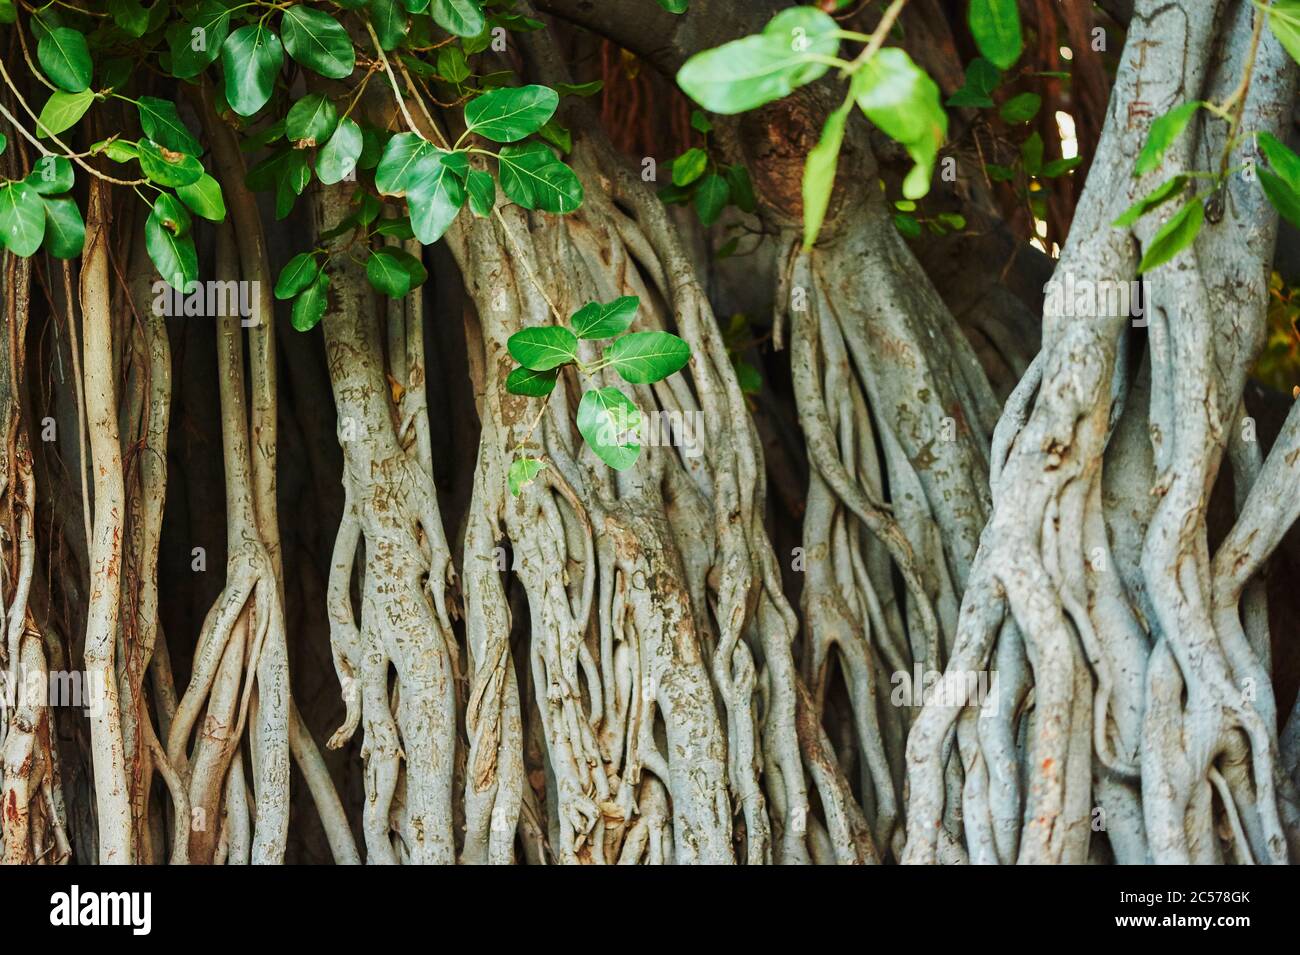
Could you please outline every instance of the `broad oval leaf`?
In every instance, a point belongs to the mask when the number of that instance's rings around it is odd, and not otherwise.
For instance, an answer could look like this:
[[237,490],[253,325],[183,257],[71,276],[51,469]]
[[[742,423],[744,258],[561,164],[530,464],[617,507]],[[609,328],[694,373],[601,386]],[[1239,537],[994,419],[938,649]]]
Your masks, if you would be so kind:
[[25,257],[32,255],[39,249],[45,232],[46,213],[39,194],[28,184],[16,180],[0,185],[0,244],[16,256]]
[[189,79],[197,76],[220,55],[222,47],[230,33],[230,9],[216,0],[203,0],[192,19],[177,23],[168,28],[166,34],[172,57],[172,72],[177,78]]
[[1147,247],[1137,270],[1139,274],[1144,274],[1169,261],[1193,243],[1202,226],[1204,219],[1204,206],[1199,197],[1194,197],[1155,233]]
[[43,197],[42,202],[45,214],[45,248],[52,256],[62,259],[71,259],[79,256],[84,248],[85,230],[84,222],[76,202],[72,197],[47,198]]
[[143,132],[147,138],[169,149],[198,156],[202,151],[200,144],[185,125],[179,116],[175,104],[170,101],[150,96],[141,96],[137,103],[137,107]]
[[709,174],[702,179],[696,189],[694,203],[697,215],[702,225],[707,226],[714,224],[727,204],[730,196],[730,188],[726,179],[719,174]]
[[708,163],[708,154],[703,148],[692,147],[673,160],[672,167],[672,184],[679,187],[687,186],[701,177],[707,169]]
[[625,470],[635,463],[639,455],[640,410],[617,386],[586,391],[580,402],[576,417],[578,431],[595,454],[609,466],[617,470]]
[[450,34],[463,37],[475,37],[483,33],[486,24],[481,5],[477,0],[433,0],[430,12],[434,21]]
[[373,287],[385,294],[395,298],[400,298],[423,283],[427,278],[427,272],[422,263],[414,256],[402,249],[395,247],[386,247],[374,251],[367,262],[367,276]]
[[329,279],[328,273],[321,271],[312,282],[294,300],[291,311],[291,323],[296,330],[305,332],[315,327],[322,319],[327,308]]
[[814,61],[816,56],[833,57],[839,49],[838,26],[829,15],[813,7],[802,6],[783,11],[770,21],[763,33],[738,39],[691,57],[677,73],[678,86],[702,106],[715,113],[734,114],[750,110],[788,95],[792,90],[820,78],[830,68],[824,63]]
[[69,93],[59,90],[53,92],[42,108],[38,120],[38,136],[43,137],[57,135],[76,124],[86,112],[95,98],[94,92],[87,89],[77,93]]
[[1143,175],[1153,171],[1160,166],[1167,150],[1185,129],[1193,116],[1202,104],[1198,101],[1192,101],[1176,107],[1152,122],[1146,143],[1138,157],[1135,167],[1136,174]]
[[940,104],[938,85],[900,48],[887,48],[880,51],[863,65],[854,77],[852,89],[858,105],[877,128],[904,147],[915,164],[903,182],[903,195],[909,199],[919,199],[927,193],[935,159],[947,133],[947,116]]
[[552,89],[538,84],[520,87],[496,89],[483,94],[470,101],[465,107],[464,116],[467,129],[495,142],[512,143],[522,139],[541,128],[554,115],[560,96]]
[[465,188],[455,170],[454,158],[461,154],[442,153],[433,157],[431,177],[419,181],[407,195],[411,226],[415,236],[420,242],[427,245],[436,242],[444,233],[454,220],[465,200]]
[[983,57],[1001,69],[1008,69],[1018,60],[1023,48],[1023,41],[1017,0],[970,0],[968,23],[973,37]]
[[166,226],[163,216],[157,214],[158,207],[156,203],[154,209],[145,221],[145,238],[147,251],[161,278],[176,290],[184,292],[189,283],[197,280],[198,271],[197,252],[191,235],[179,236]]
[[1041,108],[1042,98],[1039,94],[1031,92],[1025,92],[1012,97],[1003,103],[999,110],[999,114],[1004,121],[1013,125],[1026,123],[1033,119]]
[[620,297],[609,303],[589,302],[571,316],[570,323],[579,338],[587,340],[608,338],[621,333],[629,327],[639,306],[639,297],[630,295]]
[[280,27],[284,47],[295,61],[323,76],[334,79],[343,79],[351,74],[355,65],[355,53],[353,45],[345,29],[330,15],[300,3],[289,7],[283,15]]
[[554,389],[558,376],[559,369],[555,368],[544,371],[537,371],[527,368],[522,367],[514,369],[507,377],[506,384],[507,391],[513,394],[530,397],[546,397]]
[[24,181],[38,193],[45,195],[55,195],[66,192],[73,187],[75,179],[74,171],[71,163],[66,157],[51,154],[38,158]]
[[204,172],[196,182],[176,187],[176,194],[191,211],[205,219],[216,222],[224,221],[226,214],[223,195],[219,183],[211,176]]
[[297,101],[290,109],[285,119],[285,132],[289,139],[299,147],[320,145],[330,138],[336,127],[338,120],[337,110],[328,97],[318,93],[310,93]]
[[251,116],[264,106],[273,93],[276,77],[283,64],[283,49],[279,37],[263,23],[245,25],[231,33],[222,47],[222,62],[225,75],[225,91],[227,100],[234,111],[242,116]]
[[502,148],[498,157],[502,190],[513,201],[524,208],[564,214],[574,211],[581,205],[584,195],[583,186],[572,169],[556,158],[545,144],[537,141],[518,145],[509,145]]
[[40,38],[37,48],[37,58],[42,68],[53,83],[65,91],[73,93],[84,91],[89,87],[92,76],[92,61],[85,36],[76,30],[66,27],[56,27]]
[[528,327],[510,336],[507,344],[510,355],[525,368],[535,371],[548,371],[576,360],[577,338],[570,330],[557,326]]
[[370,0],[370,18],[383,50],[390,51],[397,47],[405,37],[409,29],[409,17],[397,0]]
[[381,194],[399,196],[405,195],[435,175],[439,166],[439,150],[416,133],[409,132],[393,135],[384,148],[382,156],[375,171],[375,186]]
[[315,256],[311,253],[306,252],[297,254],[289,260],[281,271],[274,288],[274,297],[279,300],[291,299],[316,280],[319,270],[319,266]]
[[156,198],[150,214],[151,218],[156,218],[161,225],[178,237],[183,237],[189,234],[192,224],[192,218],[182,202],[168,193],[162,193]]
[[336,129],[318,153],[316,159],[316,174],[323,184],[333,184],[341,181],[354,172],[363,147],[363,135],[361,129],[352,119],[346,117],[340,120]]
[[488,173],[481,170],[469,170],[466,179],[466,189],[471,209],[474,215],[483,218],[490,217],[495,204],[496,194],[496,188],[494,178]]
[[173,187],[196,183],[204,174],[203,166],[195,157],[168,149],[146,139],[142,139],[136,143],[142,173],[151,181],[159,185]]
[[604,349],[604,358],[624,380],[634,384],[647,384],[661,380],[678,371],[688,363],[691,353],[690,346],[682,339],[670,333],[659,331],[631,333],[616,340]]

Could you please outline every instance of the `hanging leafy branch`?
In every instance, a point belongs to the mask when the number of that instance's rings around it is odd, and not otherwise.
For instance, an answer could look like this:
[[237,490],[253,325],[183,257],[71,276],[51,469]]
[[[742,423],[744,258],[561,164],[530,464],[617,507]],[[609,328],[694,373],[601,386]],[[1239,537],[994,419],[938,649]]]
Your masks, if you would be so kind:
[[[507,378],[507,391],[520,396],[546,398],[553,392],[562,369],[571,365],[585,378],[592,378],[600,369],[611,368],[628,384],[652,384],[682,369],[691,357],[691,347],[678,336],[660,331],[627,333],[640,303],[638,296],[624,296],[607,303],[589,302],[570,316],[568,326],[528,327],[510,336],[507,349],[519,365]],[[633,401],[616,386],[586,389],[578,406],[576,425],[585,442],[602,461],[616,470],[625,470],[635,464],[640,452],[641,413]],[[525,456],[514,459],[508,472],[511,493],[516,495],[545,467],[542,460]],[[612,339],[599,360],[587,363],[578,357],[579,342]],[[516,450],[527,442],[545,410],[544,406]]]

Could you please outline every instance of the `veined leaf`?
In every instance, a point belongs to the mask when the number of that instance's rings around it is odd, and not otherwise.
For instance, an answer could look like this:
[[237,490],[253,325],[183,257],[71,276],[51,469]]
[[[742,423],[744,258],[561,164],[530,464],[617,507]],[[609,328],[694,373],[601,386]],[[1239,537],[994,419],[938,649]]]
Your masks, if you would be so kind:
[[658,381],[680,370],[689,360],[691,353],[690,346],[680,338],[667,332],[654,331],[631,333],[617,339],[604,349],[604,358],[624,380],[634,384],[646,384]]
[[12,181],[0,185],[0,244],[16,256],[25,257],[32,255],[39,249],[45,232],[46,214],[39,195],[30,185],[23,182]]
[[464,115],[467,129],[495,142],[512,143],[522,139],[541,128],[553,116],[558,105],[559,97],[555,91],[545,86],[530,85],[521,87],[492,90],[473,99],[465,106]]
[[342,181],[354,172],[363,149],[364,139],[361,129],[352,119],[346,117],[340,120],[336,129],[318,153],[316,159],[316,174],[323,184],[332,184]]
[[89,88],[93,67],[91,57],[85,36],[76,30],[66,27],[56,27],[40,38],[37,48],[37,57],[41,67],[52,82],[66,92],[77,93]]
[[832,193],[847,118],[851,111],[853,99],[846,99],[844,103],[830,114],[825,121],[820,139],[807,156],[802,179],[802,187],[804,230],[804,249],[811,249],[824,221]]
[[1202,104],[1198,101],[1191,101],[1175,108],[1153,121],[1147,140],[1136,162],[1135,171],[1137,175],[1145,175],[1159,167],[1169,146],[1179,137]]
[[167,100],[143,95],[137,102],[137,106],[142,129],[146,137],[170,150],[198,155],[202,152],[199,142],[190,132],[179,116],[175,104]]
[[508,483],[511,496],[518,496],[522,489],[532,482],[538,473],[546,467],[542,461],[530,458],[520,458],[512,462],[508,471]]
[[576,360],[577,338],[570,330],[557,326],[538,326],[526,328],[510,336],[507,344],[510,355],[525,368],[535,371],[547,371]]
[[433,0],[430,10],[433,20],[447,32],[460,37],[475,37],[483,33],[486,23],[480,3],[475,0]]
[[292,299],[316,280],[319,268],[316,258],[312,253],[299,253],[289,260],[281,271],[274,289],[274,297],[279,300]]
[[1023,42],[1017,0],[970,0],[968,23],[973,37],[983,57],[1001,69],[1009,69],[1019,57],[1023,48]]
[[298,146],[314,146],[326,142],[335,130],[338,120],[337,110],[328,97],[318,93],[310,93],[297,101],[290,109],[285,119],[286,136]]
[[608,303],[589,302],[571,316],[570,323],[579,339],[589,340],[608,338],[621,333],[629,327],[639,306],[639,297],[630,295],[620,297]]
[[558,376],[558,367],[544,371],[535,371],[531,369],[521,367],[515,369],[507,376],[506,385],[507,391],[513,394],[530,397],[545,397],[554,389]]
[[59,90],[53,92],[41,110],[38,120],[38,136],[45,137],[58,134],[76,124],[88,109],[95,98],[93,91],[87,89],[77,93],[69,93]]
[[55,198],[41,197],[45,215],[45,247],[51,256],[61,259],[72,259],[80,256],[84,246],[85,232],[84,222],[75,200],[70,197],[59,197]]
[[141,169],[146,178],[159,185],[173,187],[196,183],[204,173],[201,163],[193,156],[167,149],[147,139],[142,139],[135,144],[138,150]]
[[574,211],[581,205],[584,194],[583,187],[573,170],[557,159],[545,144],[538,142],[504,146],[498,155],[502,190],[511,200],[524,208],[564,214]]
[[204,172],[196,182],[176,187],[176,194],[188,208],[201,217],[216,222],[223,222],[227,213],[219,183],[211,176]]
[[283,64],[283,49],[279,37],[263,23],[247,25],[236,30],[226,39],[222,51],[226,98],[233,110],[241,116],[251,116],[263,107],[273,94],[276,77]]
[[1204,206],[1199,197],[1194,197],[1165,224],[1152,238],[1138,267],[1138,274],[1144,274],[1169,261],[1193,243],[1204,222]]
[[343,79],[351,75],[355,65],[355,51],[347,32],[331,15],[299,2],[285,10],[280,26],[284,47],[295,61],[323,76],[334,79]]
[[578,430],[594,453],[609,466],[617,470],[625,470],[635,463],[639,454],[640,410],[617,386],[586,391],[580,402],[576,418]]
[[293,303],[291,311],[291,323],[297,331],[309,331],[320,322],[327,308],[329,279],[328,273],[321,270],[311,284],[298,294]]

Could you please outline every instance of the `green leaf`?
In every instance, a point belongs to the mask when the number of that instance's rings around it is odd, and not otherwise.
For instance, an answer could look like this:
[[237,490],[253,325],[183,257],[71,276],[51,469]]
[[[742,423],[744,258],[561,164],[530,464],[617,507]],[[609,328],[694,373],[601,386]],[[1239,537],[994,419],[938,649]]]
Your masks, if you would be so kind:
[[812,248],[823,223],[832,193],[847,118],[852,108],[853,100],[847,100],[831,113],[825,121],[819,141],[809,152],[805,163],[802,181],[802,193],[804,213],[804,249]]
[[589,97],[603,90],[603,80],[594,80],[583,83],[557,83],[553,88],[561,95],[574,95],[582,97]]
[[677,15],[683,14],[688,11],[689,4],[689,0],[657,0],[658,4],[665,10],[670,13]]
[[410,222],[409,217],[404,216],[399,218],[383,219],[375,226],[373,232],[378,235],[396,238],[404,241],[415,238]]
[[702,225],[708,227],[715,223],[729,200],[730,189],[726,179],[719,174],[709,174],[700,181],[695,194],[694,202],[697,215]]
[[464,116],[467,129],[495,142],[512,143],[522,139],[541,128],[554,115],[560,96],[552,89],[538,84],[514,88],[502,88],[485,93],[472,100],[465,106]]
[[374,288],[391,297],[400,298],[423,283],[428,277],[427,271],[417,258],[404,250],[396,247],[384,247],[373,252],[367,262],[367,277]]
[[1017,0],[971,0],[968,13],[968,23],[973,37],[982,55],[996,66],[1004,70],[1010,68],[1021,55],[1023,44]]
[[230,31],[230,10],[217,0],[204,0],[193,19],[176,23],[169,27],[166,33],[172,57],[172,72],[177,78],[189,79],[198,75],[219,56]]
[[155,200],[150,216],[156,218],[159,224],[178,237],[183,237],[189,234],[192,224],[192,219],[188,211],[180,201],[168,193],[161,193]]
[[7,137],[2,133],[0,133],[0,155],[3,155],[7,145]]
[[140,38],[148,31],[149,19],[149,13],[138,0],[108,0],[108,12],[114,24],[133,38]]
[[274,288],[274,297],[279,300],[287,300],[294,297],[315,281],[320,268],[313,253],[299,253],[289,260],[281,271]]
[[813,59],[818,56],[833,57],[839,49],[838,24],[827,14],[811,6],[800,6],[783,11],[771,20],[762,33],[741,38],[692,56],[677,73],[677,82],[681,89],[708,111],[723,114],[734,114],[753,109],[788,95],[792,90],[820,78],[830,67]]
[[733,164],[723,168],[723,173],[727,180],[730,188],[731,200],[738,208],[747,213],[755,213],[756,203],[751,181],[746,167],[741,164]]
[[38,120],[38,136],[43,137],[57,135],[76,124],[86,112],[95,98],[93,91],[87,89],[78,93],[69,93],[59,90],[53,92],[41,110]]
[[522,366],[534,371],[546,371],[576,360],[577,338],[569,329],[557,326],[540,326],[526,328],[512,335],[507,342],[509,352]]
[[589,302],[571,316],[570,323],[578,338],[588,340],[608,338],[619,334],[627,329],[635,316],[640,301],[638,296],[622,296],[608,303]]
[[921,226],[913,215],[907,214],[895,214],[893,217],[894,224],[899,233],[907,238],[914,239],[919,238],[922,233]]
[[701,177],[707,169],[708,163],[708,156],[704,149],[692,147],[672,161],[672,181],[674,185],[681,187],[687,186]]
[[1296,61],[1300,63],[1300,2],[1296,0],[1274,0],[1272,6],[1268,8],[1269,27],[1277,39]]
[[299,293],[292,306],[291,313],[291,323],[296,330],[304,332],[309,331],[317,325],[324,316],[328,303],[329,275],[321,270],[312,283]]
[[352,119],[346,117],[340,120],[336,129],[318,153],[316,159],[316,173],[321,182],[328,185],[342,181],[354,171],[362,151],[364,139],[361,129]]
[[585,392],[580,402],[576,418],[578,430],[594,453],[609,466],[617,470],[625,470],[634,464],[639,454],[640,411],[633,402],[615,386]]
[[159,197],[145,223],[145,238],[147,251],[162,279],[175,289],[183,292],[189,283],[197,280],[198,271],[197,254],[193,238],[187,235],[178,235],[167,224],[175,210],[162,200],[173,198],[165,194]]
[[54,195],[66,192],[74,186],[75,177],[71,162],[62,156],[48,155],[38,158],[24,181],[38,193],[45,195]]
[[536,476],[546,465],[542,461],[528,458],[522,458],[512,461],[508,471],[508,483],[511,496],[518,496],[522,489],[531,483]]
[[1259,132],[1257,139],[1259,147],[1275,173],[1290,186],[1293,191],[1300,192],[1300,157],[1268,131]]
[[1052,160],[1045,164],[1042,171],[1042,175],[1047,178],[1056,178],[1078,167],[1082,161],[1082,157],[1078,156]]
[[141,139],[136,145],[139,152],[139,160],[142,173],[151,181],[159,185],[174,187],[195,183],[203,176],[204,170],[199,160],[192,156],[167,149],[147,139]]
[[298,100],[289,110],[285,120],[286,135],[298,148],[315,146],[323,143],[330,138],[337,124],[338,118],[337,110],[328,97],[318,93],[310,93]]
[[386,51],[390,51],[397,47],[406,36],[409,28],[409,20],[405,11],[396,0],[371,0],[370,7],[371,22],[380,41],[380,46]]
[[122,163],[138,159],[139,151],[134,143],[118,139],[110,139],[101,141],[92,145],[90,151],[92,155],[103,154],[115,162]]
[[711,132],[713,128],[712,124],[702,111],[698,110],[692,110],[690,120],[691,127],[695,130],[706,135]]
[[1281,216],[1300,229],[1300,191],[1292,184],[1268,169],[1260,168],[1258,172],[1262,188],[1269,200]]
[[176,194],[189,209],[203,218],[215,222],[225,221],[226,209],[220,185],[212,176],[204,173],[196,182],[176,187]]
[[1044,144],[1039,133],[1035,130],[1022,145],[1020,151],[1022,163],[1027,174],[1031,176],[1038,176],[1042,171],[1042,164]]
[[142,95],[137,104],[141,127],[147,138],[171,150],[196,155],[201,154],[202,150],[198,140],[192,135],[179,116],[175,104],[167,100]]
[[1144,175],[1153,171],[1159,167],[1169,146],[1179,137],[1202,104],[1198,101],[1191,101],[1175,108],[1153,121],[1147,140],[1136,162],[1135,171],[1137,175]]
[[1013,125],[1027,123],[1035,117],[1041,108],[1042,98],[1038,93],[1026,92],[1012,97],[1003,103],[998,113],[1004,121]]
[[440,151],[417,134],[408,132],[395,135],[389,139],[375,172],[375,185],[380,194],[400,196],[405,195],[435,175],[440,165]]
[[43,197],[42,202],[45,214],[45,248],[53,256],[60,259],[71,259],[80,256],[84,245],[85,231],[84,222],[75,200],[70,197],[47,198]]
[[531,369],[521,367],[513,370],[508,376],[506,382],[507,391],[513,394],[530,397],[545,397],[554,389],[558,376],[559,369],[555,368],[545,371],[535,371]]
[[1180,252],[1193,243],[1202,226],[1204,219],[1204,206],[1199,197],[1195,197],[1180,210],[1153,236],[1137,269],[1139,274],[1144,274],[1171,260]]
[[38,43],[37,56],[42,69],[53,83],[64,90],[73,93],[84,91],[89,87],[93,69],[91,57],[85,36],[76,30],[65,27],[58,27],[43,35]]
[[475,37],[483,33],[486,23],[480,3],[470,0],[433,0],[430,12],[434,21],[447,32],[460,37]]
[[990,94],[999,86],[1001,78],[999,70],[990,62],[982,57],[977,57],[971,61],[966,68],[964,85],[948,99],[947,105],[957,107],[969,107],[990,108],[995,106]]
[[411,225],[416,238],[422,243],[427,245],[437,241],[454,220],[465,201],[465,187],[453,167],[452,157],[465,158],[463,154],[442,153],[432,157],[432,171],[429,177],[420,181],[408,195]]
[[283,49],[280,39],[263,23],[247,25],[236,30],[226,39],[222,49],[222,62],[225,75],[225,91],[227,100],[234,111],[241,116],[251,116],[264,106],[273,93],[276,78],[283,64]]
[[1136,222],[1141,216],[1163,204],[1181,193],[1187,181],[1187,176],[1179,175],[1167,180],[1150,193],[1133,204],[1119,217],[1111,225],[1118,227],[1127,227]]
[[494,178],[488,173],[481,170],[472,170],[467,174],[466,185],[470,207],[474,215],[483,218],[490,217],[495,204],[496,190]]
[[558,148],[563,155],[572,151],[572,136],[570,130],[552,119],[546,123],[538,130],[538,134],[542,139]]
[[439,50],[436,61],[436,70],[438,75],[448,82],[459,85],[472,74],[464,52],[459,46],[447,46]]
[[344,79],[351,75],[355,65],[355,53],[352,42],[344,28],[330,15],[301,3],[288,8],[283,15],[280,26],[284,47],[295,61],[323,76],[333,79]]
[[18,257],[26,257],[35,253],[40,246],[44,235],[46,216],[39,194],[28,184],[16,181],[0,184],[0,245]]
[[892,47],[881,50],[863,65],[853,79],[853,90],[858,105],[876,127],[904,147],[915,164],[904,180],[903,195],[910,199],[919,199],[927,193],[937,154],[947,133],[947,116],[940,103],[938,87],[930,77],[914,63],[904,50]]
[[563,214],[576,210],[582,204],[584,193],[583,187],[573,170],[557,159],[545,144],[537,141],[518,145],[509,145],[502,148],[498,157],[502,189],[511,200],[524,208]]
[[690,346],[680,338],[667,332],[655,331],[631,333],[617,339],[604,350],[603,357],[625,381],[635,384],[644,384],[656,382],[678,371],[685,366],[691,355]]

